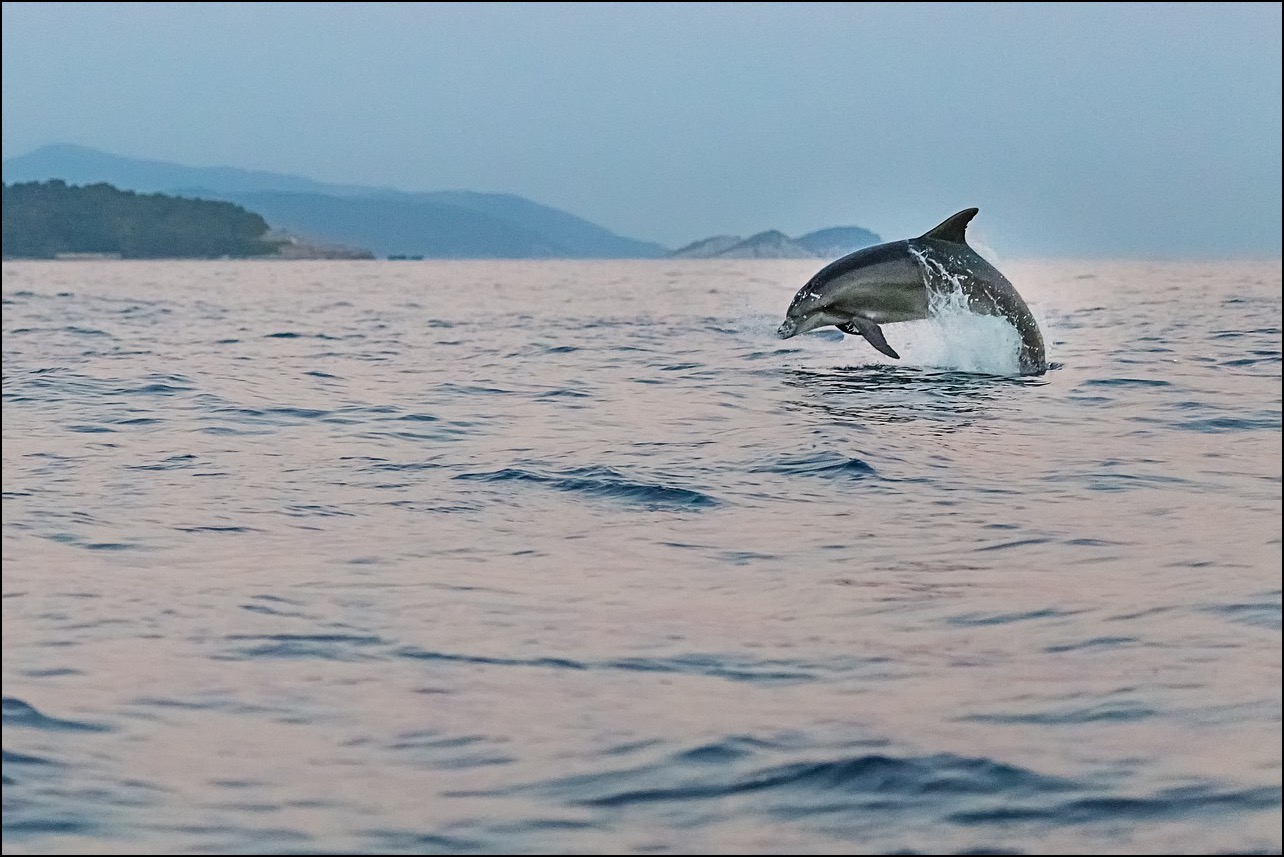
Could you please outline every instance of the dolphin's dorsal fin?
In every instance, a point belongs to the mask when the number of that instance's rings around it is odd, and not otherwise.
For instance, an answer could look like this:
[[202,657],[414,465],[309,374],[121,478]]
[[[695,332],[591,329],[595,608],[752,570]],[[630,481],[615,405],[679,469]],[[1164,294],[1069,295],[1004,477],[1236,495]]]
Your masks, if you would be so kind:
[[921,237],[923,239],[931,239],[960,244],[966,244],[966,237],[965,232],[968,224],[978,212],[978,208],[973,207],[961,211],[947,219]]

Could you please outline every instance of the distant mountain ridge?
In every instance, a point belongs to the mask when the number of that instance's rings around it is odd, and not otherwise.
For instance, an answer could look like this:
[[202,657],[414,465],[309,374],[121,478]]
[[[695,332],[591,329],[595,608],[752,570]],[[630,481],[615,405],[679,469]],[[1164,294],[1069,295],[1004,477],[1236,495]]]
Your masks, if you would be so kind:
[[745,238],[717,235],[671,252],[659,244],[621,236],[578,216],[511,194],[464,191],[406,192],[388,188],[326,183],[298,176],[230,167],[193,167],[174,163],[120,156],[77,145],[57,143],[2,162],[4,183],[36,182],[57,179],[76,186],[107,183],[124,190],[231,202],[262,215],[272,228],[312,243],[367,248],[378,256],[515,259],[548,258],[834,258],[881,241],[877,235],[859,227],[835,227],[792,239],[774,230]]
[[717,258],[812,258],[812,253],[789,239],[785,234],[777,230],[768,230],[754,235],[716,254]]
[[837,258],[866,247],[883,243],[883,239],[877,234],[861,227],[833,227],[819,230],[794,239],[794,243],[810,251],[818,257]]
[[538,232],[482,212],[440,205],[413,195],[341,197],[321,194],[267,191],[219,193],[202,189],[186,195],[227,200],[262,215],[269,223],[323,242],[367,247],[377,256],[410,255],[428,258],[487,258],[498,259],[583,257],[587,255]]
[[793,239],[776,230],[770,230],[742,239],[737,236],[716,236],[689,244],[669,254],[674,258],[838,258],[860,249],[883,242],[879,235],[860,227],[834,227],[813,232]]
[[670,258],[714,258],[724,251],[741,243],[743,239],[738,236],[719,235],[696,241],[670,253]]
[[10,183],[61,179],[71,184],[107,183],[136,192],[157,192],[233,202],[261,214],[275,228],[330,243],[367,247],[379,255],[420,255],[430,258],[659,258],[669,251],[659,244],[623,237],[572,214],[513,195],[454,191],[407,193],[392,189],[321,183],[304,177],[226,167],[191,167],[178,164],[119,156],[82,146],[61,144],[42,147],[28,154],[2,161],[3,182]]
[[69,144],[54,144],[41,147],[25,155],[5,159],[0,167],[4,183],[12,183],[60,179],[69,184],[83,185],[105,182],[117,187],[141,193],[172,193],[185,187],[232,192],[273,190],[341,195],[360,195],[378,192],[382,189],[328,184],[297,176],[229,167],[194,167],[168,162],[120,156],[88,147]]

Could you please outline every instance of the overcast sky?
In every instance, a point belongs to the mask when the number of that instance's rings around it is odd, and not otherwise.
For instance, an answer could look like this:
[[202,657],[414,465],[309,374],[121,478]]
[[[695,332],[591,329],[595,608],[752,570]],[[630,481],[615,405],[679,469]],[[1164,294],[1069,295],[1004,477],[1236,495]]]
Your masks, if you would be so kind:
[[781,229],[792,235],[831,225],[865,225],[890,240],[920,233],[959,208],[981,206],[976,233],[1001,255],[1279,256],[1281,236],[1281,5],[1165,5],[569,4],[77,4],[5,2],[3,6],[3,155],[12,157],[53,142],[78,143],[121,154],[202,166],[227,165],[410,190],[465,189],[514,193],[579,214],[619,233],[675,246],[713,234]]

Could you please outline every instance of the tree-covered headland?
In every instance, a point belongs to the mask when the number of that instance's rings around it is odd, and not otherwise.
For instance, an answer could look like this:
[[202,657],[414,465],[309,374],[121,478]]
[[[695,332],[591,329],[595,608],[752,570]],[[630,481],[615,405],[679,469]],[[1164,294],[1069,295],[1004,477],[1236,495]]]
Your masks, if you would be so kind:
[[69,185],[60,180],[3,185],[2,250],[5,258],[52,258],[65,253],[117,254],[123,258],[206,258],[263,256],[275,253],[281,242],[265,239],[269,226],[262,217],[232,203],[123,191],[105,183],[82,186]]

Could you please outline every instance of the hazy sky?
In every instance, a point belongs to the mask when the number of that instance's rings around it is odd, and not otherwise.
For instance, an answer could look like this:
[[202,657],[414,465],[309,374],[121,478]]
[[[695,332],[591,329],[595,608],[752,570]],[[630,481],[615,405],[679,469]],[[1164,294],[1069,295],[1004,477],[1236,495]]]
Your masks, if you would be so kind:
[[1032,253],[1118,255],[1279,255],[1281,243],[1281,5],[1158,5],[574,4],[78,4],[3,3],[3,154],[7,158],[55,141],[77,143],[137,157],[295,173],[326,181],[392,186],[408,190],[464,189],[511,192],[576,213],[625,235],[676,245],[717,233],[743,234],[777,227],[793,235],[829,225],[863,225],[890,239],[918,234],[961,207],[981,206],[976,233],[1002,256]]

